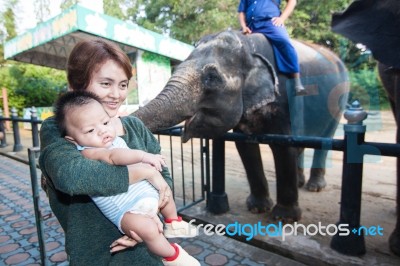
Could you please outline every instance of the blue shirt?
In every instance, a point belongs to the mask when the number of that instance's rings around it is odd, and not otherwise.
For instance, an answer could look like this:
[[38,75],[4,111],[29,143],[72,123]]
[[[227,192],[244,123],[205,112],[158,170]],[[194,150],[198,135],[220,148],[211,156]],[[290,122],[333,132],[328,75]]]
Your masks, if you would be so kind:
[[246,14],[246,23],[249,27],[255,22],[270,20],[274,17],[279,17],[281,13],[279,7],[281,3],[281,0],[241,0],[238,7],[238,12],[242,12]]

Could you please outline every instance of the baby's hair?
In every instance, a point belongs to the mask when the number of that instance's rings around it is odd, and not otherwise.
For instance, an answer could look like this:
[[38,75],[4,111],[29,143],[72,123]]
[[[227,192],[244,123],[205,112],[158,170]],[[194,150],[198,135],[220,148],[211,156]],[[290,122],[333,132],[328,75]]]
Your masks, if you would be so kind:
[[95,94],[91,92],[87,91],[71,91],[65,93],[59,97],[55,103],[54,108],[55,120],[58,126],[60,132],[63,138],[67,134],[66,119],[66,115],[69,110],[77,107],[81,107],[90,103],[94,101],[101,103],[101,99]]

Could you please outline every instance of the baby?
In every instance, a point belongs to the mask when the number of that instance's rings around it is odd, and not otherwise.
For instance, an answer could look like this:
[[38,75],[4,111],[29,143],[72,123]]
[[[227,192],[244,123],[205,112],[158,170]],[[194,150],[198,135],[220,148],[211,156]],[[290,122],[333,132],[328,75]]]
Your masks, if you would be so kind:
[[[135,232],[145,243],[151,252],[162,257],[164,265],[175,265],[184,266],[201,265],[197,260],[176,244],[170,244],[166,238],[181,237],[193,237],[197,235],[197,231],[195,227],[187,223],[178,215],[174,201],[170,200],[160,211],[164,219],[165,225],[164,234],[160,232],[154,217],[158,214],[159,198],[159,192],[146,180],[129,185],[128,192],[106,197],[98,196],[92,196],[93,200],[106,217],[114,223],[122,233],[134,238]],[[117,136],[113,121],[116,117],[110,118],[96,95],[87,91],[75,91],[66,93],[59,98],[55,105],[55,117],[62,135],[67,140],[75,144],[84,156],[93,160],[99,160],[116,165],[128,165],[142,163],[151,164],[157,171],[138,167],[137,171],[143,171],[143,175],[158,174],[166,164],[162,156],[158,154],[152,154],[139,150],[130,149],[122,138]]]

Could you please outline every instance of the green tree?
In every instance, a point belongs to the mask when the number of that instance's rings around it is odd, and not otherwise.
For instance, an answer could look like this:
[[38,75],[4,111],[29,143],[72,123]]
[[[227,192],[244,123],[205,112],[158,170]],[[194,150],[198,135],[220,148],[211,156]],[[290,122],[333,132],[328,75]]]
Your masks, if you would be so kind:
[[[24,103],[24,99],[16,94],[14,89],[16,85],[16,80],[9,74],[10,67],[3,67],[1,68],[0,69],[0,88],[6,88],[7,90],[8,100],[8,104],[10,108],[13,107],[17,108],[17,110],[21,110],[25,107]],[[3,109],[3,101],[0,101],[0,108]]]
[[51,106],[60,92],[66,90],[66,77],[65,72],[50,68],[25,64],[20,66],[10,68],[10,73],[17,81],[15,89],[15,93],[25,99],[25,106]]
[[292,37],[330,47],[335,49],[338,44],[338,36],[332,32],[330,27],[332,15],[335,12],[344,10],[352,0],[337,0],[333,1],[329,0],[299,0],[293,13],[286,22],[286,26],[289,32]]
[[15,16],[14,12],[12,8],[14,6],[18,3],[18,0],[11,0],[8,4],[5,11],[4,12],[0,14],[0,27],[1,31],[0,36],[1,37],[0,42],[1,40],[0,47],[0,66],[4,66],[6,62],[4,58],[4,47],[3,42],[13,38],[17,36],[16,27]]
[[126,14],[122,11],[122,7],[125,3],[125,1],[123,0],[103,0],[103,6],[104,12],[105,14],[122,20],[126,20],[127,18],[127,14]]
[[65,10],[74,5],[78,3],[80,1],[78,0],[62,0],[60,6],[61,10]]
[[65,72],[54,69],[26,64],[14,64],[0,69],[0,88],[5,87],[7,89],[10,107],[15,107],[21,112],[23,108],[33,106],[38,107],[51,106],[60,92],[66,90],[66,77]]
[[187,43],[194,44],[201,36],[223,30],[229,28],[239,28],[236,10],[238,2],[237,0],[216,1],[210,0],[189,1],[181,0],[138,0],[128,11],[128,17],[138,24],[146,28],[160,33],[167,34],[173,38],[180,40]]
[[17,36],[17,33],[15,27],[15,16],[11,8],[9,7],[4,13],[3,15],[4,19],[4,24],[6,31],[6,40],[9,40]]

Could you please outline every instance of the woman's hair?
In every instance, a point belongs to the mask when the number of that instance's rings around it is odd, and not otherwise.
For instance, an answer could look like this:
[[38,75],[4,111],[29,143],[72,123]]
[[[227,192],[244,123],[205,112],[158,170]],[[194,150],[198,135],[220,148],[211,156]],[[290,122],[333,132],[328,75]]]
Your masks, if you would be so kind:
[[103,39],[97,38],[98,39],[93,39],[82,41],[76,44],[70,53],[67,64],[67,77],[69,85],[72,90],[86,90],[90,84],[93,73],[99,69],[106,61],[111,60],[118,64],[124,71],[129,81],[132,76],[132,65],[127,55],[116,45]]
[[70,91],[63,94],[58,98],[54,105],[54,114],[57,125],[63,138],[67,134],[66,115],[71,109],[78,108],[86,105],[94,101],[101,103],[101,99],[95,94],[89,91],[79,90],[75,91]]

